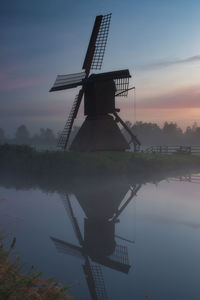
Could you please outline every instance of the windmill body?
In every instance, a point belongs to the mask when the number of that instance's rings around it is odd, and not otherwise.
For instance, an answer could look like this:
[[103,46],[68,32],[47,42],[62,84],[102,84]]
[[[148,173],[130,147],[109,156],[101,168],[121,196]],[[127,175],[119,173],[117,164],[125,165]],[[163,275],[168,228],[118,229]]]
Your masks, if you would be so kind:
[[111,78],[105,79],[107,78],[102,77],[103,74],[98,75],[92,74],[89,78],[86,87],[84,99],[84,114],[91,117],[95,117],[99,115],[104,115],[115,112],[115,96],[116,88],[114,80]]
[[[85,70],[80,73],[65,75],[58,75],[54,84],[50,91],[55,91],[73,88],[78,86],[82,86],[74,101],[70,114],[63,131],[59,139],[58,145],[64,149],[68,147],[69,139],[73,124],[76,117],[83,97],[84,97],[84,114],[86,118],[75,138],[71,143],[70,150],[75,151],[123,151],[131,148],[125,139],[120,130],[117,124],[119,121],[127,131],[127,128],[124,123],[116,113],[120,110],[115,107],[115,96],[127,96],[130,75],[128,70],[121,70],[112,72],[93,74],[90,75],[90,70],[95,69],[99,70],[101,67],[105,50],[109,29],[111,14],[103,16],[97,16],[95,22],[82,69]],[[135,147],[141,144],[129,129],[128,132]]]
[[[116,85],[114,79],[118,75],[119,71],[117,72],[111,72],[107,73],[93,74],[89,77],[85,88],[84,99],[84,113],[86,118],[83,124],[72,143],[70,149],[74,151],[109,151],[123,151],[130,148],[129,144],[127,142],[121,132],[114,117],[112,114],[118,110],[115,106],[115,101]],[[127,73],[130,77],[128,70],[120,71],[121,76],[127,76]]]

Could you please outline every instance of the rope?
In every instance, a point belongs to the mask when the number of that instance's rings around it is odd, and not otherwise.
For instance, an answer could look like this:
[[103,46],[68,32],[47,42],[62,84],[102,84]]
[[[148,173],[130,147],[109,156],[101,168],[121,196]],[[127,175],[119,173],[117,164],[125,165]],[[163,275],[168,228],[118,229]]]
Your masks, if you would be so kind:
[[134,90],[134,123],[136,123],[136,87]]
[[136,218],[137,216],[137,212],[136,207],[137,209],[136,204],[137,203],[136,200],[135,198],[134,207],[134,239],[136,243],[136,234],[137,230],[136,225],[137,227],[137,222]]

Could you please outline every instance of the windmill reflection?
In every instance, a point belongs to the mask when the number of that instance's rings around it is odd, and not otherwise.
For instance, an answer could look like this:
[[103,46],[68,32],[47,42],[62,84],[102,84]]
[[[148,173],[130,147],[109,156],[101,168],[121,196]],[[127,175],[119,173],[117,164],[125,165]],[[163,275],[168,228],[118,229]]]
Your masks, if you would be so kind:
[[[63,199],[63,203],[71,221],[79,246],[77,246],[68,242],[52,237],[51,238],[57,249],[60,252],[79,257],[84,260],[83,269],[92,300],[108,299],[107,298],[102,270],[100,265],[108,267],[114,270],[128,274],[130,267],[128,256],[128,251],[127,246],[118,244],[115,239],[120,239],[122,243],[125,241],[130,242],[134,242],[122,237],[115,235],[115,224],[119,222],[120,215],[135,196],[141,186],[140,184],[136,184],[130,187],[127,193],[127,185],[112,186],[108,185],[103,185],[99,190],[95,190],[89,195],[85,192],[81,191],[77,191],[75,195],[86,216],[84,219],[84,235],[83,237],[72,206],[72,200],[69,194]],[[94,262],[98,264],[93,265]]]

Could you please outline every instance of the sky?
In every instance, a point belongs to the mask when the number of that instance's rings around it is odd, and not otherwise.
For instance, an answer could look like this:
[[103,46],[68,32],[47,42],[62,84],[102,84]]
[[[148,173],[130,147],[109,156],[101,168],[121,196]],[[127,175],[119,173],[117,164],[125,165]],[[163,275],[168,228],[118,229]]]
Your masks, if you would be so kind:
[[[132,76],[129,86],[135,86],[135,92],[131,91],[128,98],[118,98],[117,105],[121,110],[120,114],[123,119],[131,121],[155,122],[162,126],[164,121],[175,122],[183,128],[196,122],[200,126],[200,0],[142,0],[138,1],[132,0],[121,1],[117,0],[81,0],[36,0],[32,1],[28,0],[0,0],[0,126],[11,136],[19,125],[25,124],[31,132],[36,132],[42,127],[50,127],[56,132],[62,130],[71,108],[77,89],[48,93],[57,75],[80,72],[86,52],[94,21],[96,15],[112,13],[111,24],[102,68],[101,72],[124,69],[128,68]],[[83,109],[81,108],[76,122],[79,126],[84,119]]]

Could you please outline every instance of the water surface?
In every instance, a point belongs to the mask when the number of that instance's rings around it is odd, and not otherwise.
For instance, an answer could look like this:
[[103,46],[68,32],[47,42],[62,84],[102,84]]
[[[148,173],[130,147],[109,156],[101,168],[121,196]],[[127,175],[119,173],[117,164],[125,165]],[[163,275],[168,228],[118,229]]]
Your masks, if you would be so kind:
[[200,287],[199,283],[200,271],[199,255],[200,251],[200,183],[198,175],[191,178],[182,177],[182,181],[173,178],[154,184],[150,183],[142,184],[120,179],[98,180],[87,178],[74,185],[71,189],[60,192],[47,193],[36,188],[25,190],[12,188],[0,187],[0,226],[10,237],[17,236],[16,250],[20,253],[21,260],[26,263],[27,271],[33,266],[43,272],[46,278],[53,277],[70,286],[69,293],[76,299],[84,300],[97,299],[124,299],[131,300],[150,299],[155,300],[200,299]]

